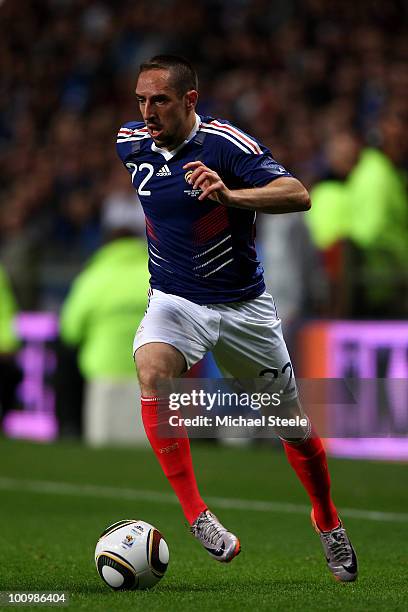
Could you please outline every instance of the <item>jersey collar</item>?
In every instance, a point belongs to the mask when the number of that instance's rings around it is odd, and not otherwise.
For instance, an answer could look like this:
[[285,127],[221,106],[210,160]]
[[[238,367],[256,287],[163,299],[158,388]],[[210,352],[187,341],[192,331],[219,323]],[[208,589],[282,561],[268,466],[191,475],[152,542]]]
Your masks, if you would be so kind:
[[164,157],[167,162],[174,157],[182,148],[194,138],[199,129],[201,122],[200,116],[195,113],[195,122],[194,126],[192,130],[188,136],[179,146],[174,149],[170,151],[156,146],[154,142],[152,143],[151,148],[152,151],[160,154]]

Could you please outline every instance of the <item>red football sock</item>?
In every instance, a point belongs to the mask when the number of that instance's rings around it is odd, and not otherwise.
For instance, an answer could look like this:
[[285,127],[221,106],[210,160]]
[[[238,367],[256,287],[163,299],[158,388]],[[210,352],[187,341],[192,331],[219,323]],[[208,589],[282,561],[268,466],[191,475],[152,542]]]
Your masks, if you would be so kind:
[[315,520],[319,528],[323,531],[329,531],[337,526],[339,522],[338,518],[338,514],[330,495],[330,477],[327,464],[326,454],[320,438],[318,437],[310,437],[302,443],[291,443],[283,441],[286,454],[290,463],[307,492],[311,501],[314,513]]
[[191,525],[199,514],[207,508],[199,493],[193,469],[189,440],[184,426],[177,429],[186,437],[159,437],[158,428],[160,424],[168,423],[168,419],[174,412],[159,406],[159,397],[141,397],[143,423],[149,441],[166,477],[170,483],[180,502],[187,520]]

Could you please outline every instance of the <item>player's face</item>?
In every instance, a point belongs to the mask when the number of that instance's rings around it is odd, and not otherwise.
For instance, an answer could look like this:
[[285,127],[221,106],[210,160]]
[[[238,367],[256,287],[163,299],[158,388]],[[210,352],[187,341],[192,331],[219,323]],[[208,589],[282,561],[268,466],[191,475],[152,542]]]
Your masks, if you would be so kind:
[[188,136],[194,124],[194,110],[198,92],[191,91],[180,97],[171,82],[171,76],[168,70],[156,69],[142,72],[139,76],[136,88],[136,94],[143,119],[153,140],[159,147],[174,148]]

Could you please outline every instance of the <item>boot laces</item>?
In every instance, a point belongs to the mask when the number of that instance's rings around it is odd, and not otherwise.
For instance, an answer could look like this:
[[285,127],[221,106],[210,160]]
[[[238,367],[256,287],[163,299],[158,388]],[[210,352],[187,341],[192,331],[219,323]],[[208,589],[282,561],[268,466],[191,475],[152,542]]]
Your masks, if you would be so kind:
[[212,545],[216,545],[217,543],[222,537],[226,530],[210,515],[204,512],[203,515],[199,517],[193,527],[193,532],[196,533],[198,532],[200,536]]
[[335,535],[332,533],[326,535],[325,538],[329,549],[336,562],[342,562],[347,560],[349,556],[349,545],[347,537],[345,533],[344,529],[340,529],[335,532]]

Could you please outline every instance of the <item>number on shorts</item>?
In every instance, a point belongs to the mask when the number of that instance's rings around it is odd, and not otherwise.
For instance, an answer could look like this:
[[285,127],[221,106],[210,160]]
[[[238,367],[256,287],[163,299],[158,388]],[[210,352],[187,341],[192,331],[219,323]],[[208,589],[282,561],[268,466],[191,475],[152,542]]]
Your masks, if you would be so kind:
[[[283,390],[283,394],[284,393],[288,392],[292,382],[293,376],[293,366],[289,360],[282,368],[281,372],[282,376],[289,368],[289,377],[288,381]],[[279,375],[279,370],[276,368],[264,368],[259,374],[260,377],[266,376],[268,374],[272,374],[274,379],[277,379]]]

